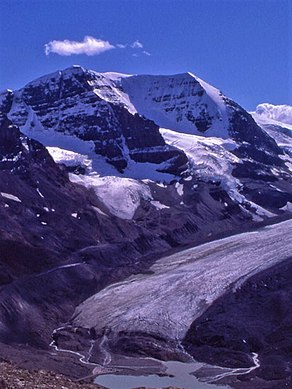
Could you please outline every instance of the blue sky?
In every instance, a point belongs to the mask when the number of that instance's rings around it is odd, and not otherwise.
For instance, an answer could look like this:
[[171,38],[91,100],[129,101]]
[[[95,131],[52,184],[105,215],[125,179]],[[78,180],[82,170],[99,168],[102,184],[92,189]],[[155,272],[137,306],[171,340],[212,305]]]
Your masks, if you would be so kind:
[[[171,74],[190,71],[220,89],[247,109],[253,109],[258,103],[265,102],[276,104],[292,104],[292,79],[291,75],[292,63],[292,25],[292,12],[289,0],[0,0],[0,90],[7,88],[14,89],[19,88],[31,80],[42,75],[77,64],[99,71],[115,71],[127,73]],[[70,56],[60,55],[60,44],[48,42],[69,40],[82,43],[87,35],[94,38],[93,45],[104,44],[108,49],[98,54],[98,47],[94,55],[74,54]],[[69,50],[82,51],[87,44],[77,46],[69,42]],[[46,56],[44,45],[48,43]]]

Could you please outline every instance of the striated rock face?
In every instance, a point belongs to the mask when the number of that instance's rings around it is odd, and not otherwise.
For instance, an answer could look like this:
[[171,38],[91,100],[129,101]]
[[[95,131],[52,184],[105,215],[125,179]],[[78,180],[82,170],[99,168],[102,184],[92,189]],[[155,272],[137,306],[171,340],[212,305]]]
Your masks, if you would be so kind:
[[66,134],[74,135],[85,141],[93,141],[95,152],[106,158],[107,162],[116,167],[118,171],[124,171],[130,159],[141,162],[147,162],[159,164],[167,161],[169,166],[166,170],[171,170],[177,173],[186,168],[187,159],[182,151],[166,145],[160,133],[157,125],[139,115],[130,113],[120,101],[114,98],[108,99],[98,93],[101,88],[104,93],[108,89],[116,88],[111,80],[101,74],[78,67],[74,67],[44,77],[30,83],[16,93],[8,92],[4,93],[1,98],[2,103],[0,109],[9,114],[12,121],[20,127],[24,126],[41,127],[45,130],[49,129]]
[[252,149],[259,148],[275,155],[281,153],[274,140],[269,136],[258,126],[249,113],[217,89],[190,73],[184,73],[172,76],[134,76],[121,78],[121,86],[128,95],[130,101],[139,113],[155,121],[160,127],[167,128],[180,132],[208,136],[214,136],[222,138],[230,137],[240,144],[244,142]]
[[185,73],[169,76],[140,75],[121,78],[121,85],[124,91],[128,94],[129,98],[135,109],[146,117],[150,118],[162,127],[167,128],[171,128],[184,133],[203,134],[209,136],[215,132],[227,135],[228,119],[222,102],[222,107],[217,104],[221,97],[220,92],[213,88],[211,92],[215,93],[218,100],[214,101],[200,82],[200,80],[190,73]]
[[278,157],[282,152],[273,139],[257,125],[250,114],[215,88],[190,73],[186,73],[170,76],[157,76],[147,75],[129,76],[112,73],[99,73],[76,66],[43,77],[29,83],[22,89],[15,92],[7,91],[0,96],[0,109],[9,115],[13,123],[21,127],[33,127],[53,130],[61,133],[75,135],[81,139],[94,142],[95,152],[101,155],[121,172],[127,168],[130,160],[159,164],[166,162],[167,167],[160,169],[177,174],[186,169],[187,158],[181,150],[166,145],[158,130],[158,126],[185,133],[233,139],[239,144],[235,154],[242,158],[251,158],[259,162],[282,165],[282,161]]

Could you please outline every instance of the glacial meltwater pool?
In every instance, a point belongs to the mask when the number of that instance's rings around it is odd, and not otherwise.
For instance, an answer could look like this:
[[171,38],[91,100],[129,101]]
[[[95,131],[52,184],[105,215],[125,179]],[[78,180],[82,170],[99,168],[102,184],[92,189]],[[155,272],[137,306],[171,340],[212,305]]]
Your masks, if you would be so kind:
[[197,363],[167,362],[162,363],[167,367],[167,373],[175,376],[172,377],[153,375],[143,376],[121,375],[110,374],[106,375],[101,375],[96,378],[95,383],[102,385],[110,389],[130,389],[140,387],[146,387],[159,388],[171,386],[178,387],[182,389],[226,389],[230,386],[216,385],[212,385],[204,382],[200,382],[195,376],[190,374],[191,373],[201,368],[204,364]]

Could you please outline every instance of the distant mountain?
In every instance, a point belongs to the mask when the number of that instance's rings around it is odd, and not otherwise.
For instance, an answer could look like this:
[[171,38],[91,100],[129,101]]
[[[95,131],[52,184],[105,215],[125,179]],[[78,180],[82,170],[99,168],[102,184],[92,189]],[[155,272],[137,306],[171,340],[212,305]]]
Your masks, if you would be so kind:
[[266,103],[262,103],[257,106],[256,109],[255,113],[260,116],[269,119],[286,124],[291,125],[292,125],[292,107],[287,105],[274,105]]
[[280,105],[276,106],[271,104],[264,103],[257,106],[255,112],[252,112],[251,114],[258,125],[264,129],[270,136],[274,138],[278,145],[280,147],[288,154],[292,157],[292,107],[285,105]]

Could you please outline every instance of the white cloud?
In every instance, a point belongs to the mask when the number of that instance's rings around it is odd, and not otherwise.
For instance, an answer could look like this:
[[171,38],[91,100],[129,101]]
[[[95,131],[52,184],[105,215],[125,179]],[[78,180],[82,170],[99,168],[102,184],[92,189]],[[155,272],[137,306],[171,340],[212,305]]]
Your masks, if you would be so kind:
[[118,44],[115,46],[121,49],[125,49],[128,45],[129,44]]
[[292,106],[284,105],[274,105],[266,103],[265,103],[258,105],[256,108],[256,112],[257,114],[262,115],[268,118],[288,124],[292,124]]
[[89,36],[85,36],[82,42],[66,40],[60,41],[55,40],[51,41],[44,46],[46,55],[49,55],[51,53],[55,53],[64,56],[70,56],[73,54],[85,54],[89,56],[97,55],[109,50],[114,49],[115,46],[106,41]]
[[143,44],[140,42],[138,41],[140,40],[137,40],[131,44],[131,47],[135,49],[138,49],[143,48]]
[[[67,56],[84,54],[89,56],[98,55],[106,51],[117,48],[121,49],[125,49],[129,47],[136,50],[139,50],[143,48],[143,44],[138,40],[134,41],[132,44],[124,43],[112,44],[109,42],[101,39],[97,39],[91,36],[85,36],[83,41],[77,41],[65,40],[61,41],[57,40],[53,40],[46,44],[44,46],[45,53],[47,56],[51,53],[55,53],[62,56]],[[147,51],[141,52],[145,55],[150,56],[151,54]],[[137,56],[135,53],[133,56]]]

